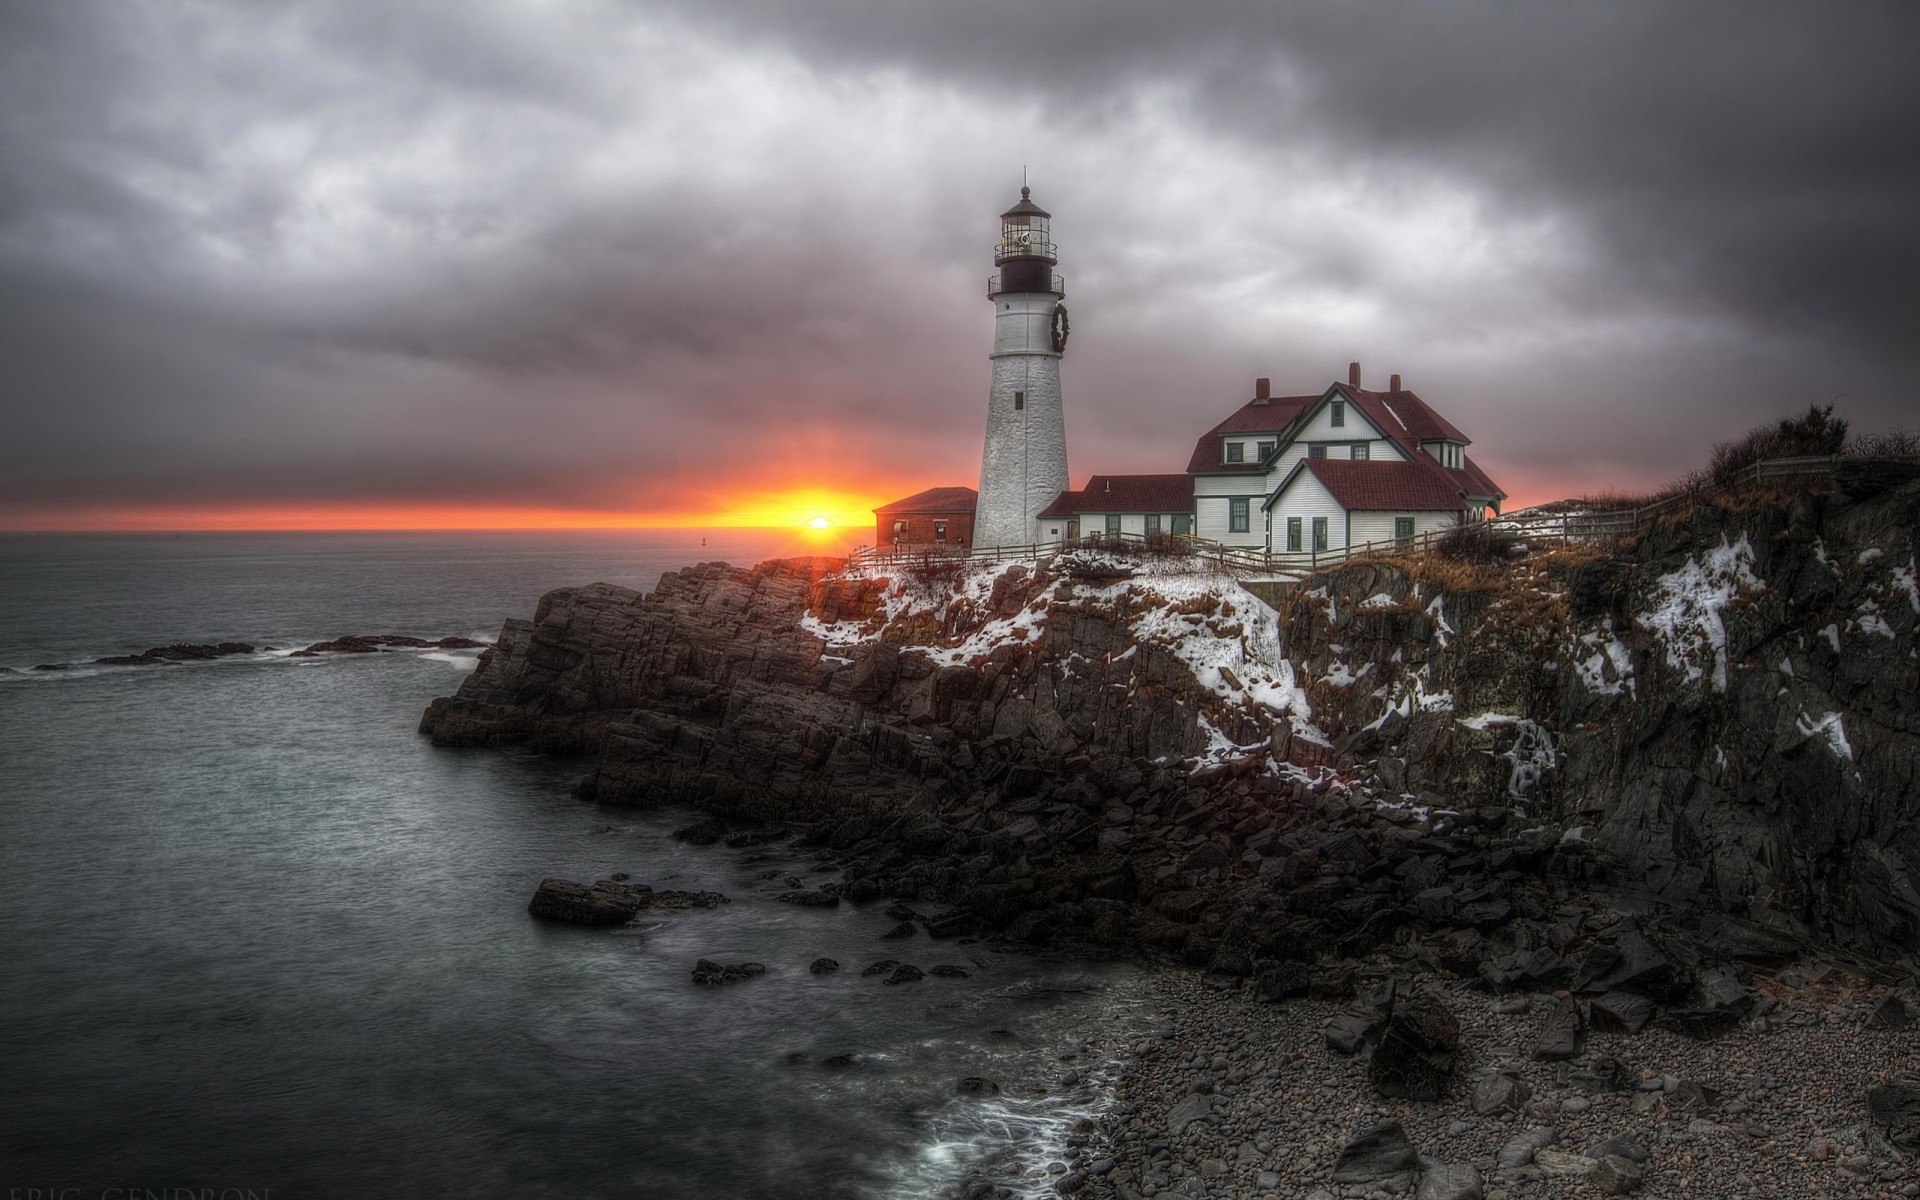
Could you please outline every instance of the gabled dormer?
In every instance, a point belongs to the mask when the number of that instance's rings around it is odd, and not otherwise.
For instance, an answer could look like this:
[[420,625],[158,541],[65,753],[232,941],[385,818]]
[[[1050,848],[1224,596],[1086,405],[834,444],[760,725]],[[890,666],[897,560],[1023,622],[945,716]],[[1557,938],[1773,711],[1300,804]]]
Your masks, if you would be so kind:
[[1450,470],[1463,470],[1465,462],[1465,442],[1451,439],[1431,439],[1419,443],[1420,450],[1436,460],[1444,467]]

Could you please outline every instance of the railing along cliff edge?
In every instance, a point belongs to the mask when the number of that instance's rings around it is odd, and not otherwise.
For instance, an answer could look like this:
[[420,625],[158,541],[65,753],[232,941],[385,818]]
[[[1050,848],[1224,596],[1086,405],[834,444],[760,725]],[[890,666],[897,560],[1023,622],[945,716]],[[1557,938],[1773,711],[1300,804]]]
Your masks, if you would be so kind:
[[[921,546],[863,548],[852,553],[852,564],[863,566],[1043,560],[1065,552],[1167,553],[1193,556],[1232,573],[1302,575],[1364,556],[1404,556],[1430,553],[1444,538],[1479,529],[1500,540],[1520,542],[1601,543],[1630,536],[1662,515],[1709,497],[1687,493],[1631,509],[1512,516],[1410,536],[1317,551],[1285,552],[1227,545],[1210,539],[1174,534],[1102,533],[1064,541],[997,547]],[[1915,458],[1873,459],[1818,456],[1766,460],[1750,465],[1726,485],[1727,490],[1768,482],[1830,479],[1840,462],[1917,462]]]

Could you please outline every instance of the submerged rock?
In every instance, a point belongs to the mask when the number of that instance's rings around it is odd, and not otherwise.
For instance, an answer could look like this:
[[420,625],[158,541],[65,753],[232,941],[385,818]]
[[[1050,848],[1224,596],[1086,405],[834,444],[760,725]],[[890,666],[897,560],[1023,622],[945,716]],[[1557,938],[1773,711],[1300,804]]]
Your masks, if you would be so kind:
[[646,885],[601,881],[590,886],[562,879],[550,878],[542,881],[528,905],[528,912],[537,918],[589,925],[619,924],[631,920],[651,899],[651,888]]
[[766,974],[768,969],[764,963],[752,962],[725,965],[706,959],[699,959],[691,973],[692,983],[704,986],[714,986],[742,981]]

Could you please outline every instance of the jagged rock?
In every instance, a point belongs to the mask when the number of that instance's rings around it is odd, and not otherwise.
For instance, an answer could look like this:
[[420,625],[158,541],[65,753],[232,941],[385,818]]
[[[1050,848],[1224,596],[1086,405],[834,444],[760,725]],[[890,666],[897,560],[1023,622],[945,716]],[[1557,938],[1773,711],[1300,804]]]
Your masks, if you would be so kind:
[[1368,1128],[1347,1143],[1337,1158],[1331,1178],[1337,1184],[1375,1184],[1389,1191],[1403,1190],[1411,1184],[1414,1175],[1419,1169],[1419,1157],[1400,1123],[1393,1121]]
[[1654,1017],[1654,1005],[1648,998],[1614,990],[1597,998],[1590,1004],[1590,1017],[1593,1028],[1603,1032],[1639,1033]]
[[911,920],[904,920],[899,922],[882,935],[883,940],[898,940],[912,937],[916,932],[916,927]]
[[1483,1200],[1484,1195],[1482,1179],[1477,1168],[1470,1164],[1437,1164],[1426,1169],[1421,1176],[1414,1200]]
[[918,981],[924,978],[924,973],[917,967],[911,964],[901,964],[895,968],[885,981],[888,986]]
[[956,1086],[956,1093],[965,1096],[987,1098],[999,1095],[1002,1088],[994,1081],[984,1077],[972,1076],[961,1079]]
[[875,976],[888,973],[901,965],[899,960],[886,959],[870,964],[860,972],[863,977]]
[[1904,1001],[1898,995],[1888,994],[1868,1017],[1865,1024],[1867,1029],[1879,1031],[1904,1031],[1912,1024],[1912,1015]]
[[1459,1043],[1459,1022],[1436,997],[1417,993],[1395,1004],[1369,1064],[1369,1077],[1376,1091],[1384,1097],[1429,1101],[1440,1099],[1448,1088]]
[[1561,997],[1556,1000],[1550,1009],[1533,1049],[1533,1057],[1544,1062],[1569,1059],[1579,1055],[1583,1041],[1583,1030],[1580,1008],[1571,998]]
[[1868,1109],[1874,1124],[1885,1130],[1887,1138],[1897,1145],[1910,1150],[1920,1149],[1920,1079],[1908,1076],[1900,1076],[1869,1090],[1867,1094]]
[[1330,1050],[1348,1056],[1358,1053],[1370,1035],[1385,1025],[1388,1015],[1386,1008],[1366,1004],[1355,1004],[1349,1006],[1328,1020],[1323,1027],[1323,1036]]
[[1504,1111],[1521,1112],[1532,1095],[1532,1087],[1515,1075],[1504,1072],[1497,1072],[1480,1078],[1474,1085],[1470,1102],[1472,1110],[1479,1116]]

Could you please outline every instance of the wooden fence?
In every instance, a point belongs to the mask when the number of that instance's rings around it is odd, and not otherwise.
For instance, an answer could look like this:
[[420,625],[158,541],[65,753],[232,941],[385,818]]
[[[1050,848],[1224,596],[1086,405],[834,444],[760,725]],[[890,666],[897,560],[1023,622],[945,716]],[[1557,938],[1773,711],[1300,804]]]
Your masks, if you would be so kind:
[[[1686,493],[1632,509],[1541,514],[1522,513],[1481,523],[1333,549],[1292,553],[1233,546],[1193,536],[1168,534],[1099,534],[1065,541],[994,547],[921,546],[864,548],[851,556],[856,565],[934,565],[963,562],[1035,561],[1067,552],[1139,554],[1194,557],[1235,575],[1271,574],[1301,576],[1360,557],[1421,555],[1432,552],[1443,540],[1477,529],[1502,542],[1608,543],[1628,537],[1666,513],[1703,500],[1702,495]],[[1729,490],[1765,483],[1812,483],[1830,480],[1838,463],[1884,461],[1821,456],[1765,460],[1749,466],[1725,486]],[[1912,463],[1917,459],[1885,460]]]

